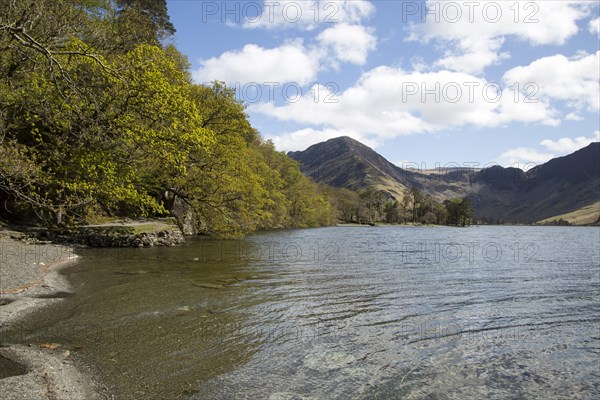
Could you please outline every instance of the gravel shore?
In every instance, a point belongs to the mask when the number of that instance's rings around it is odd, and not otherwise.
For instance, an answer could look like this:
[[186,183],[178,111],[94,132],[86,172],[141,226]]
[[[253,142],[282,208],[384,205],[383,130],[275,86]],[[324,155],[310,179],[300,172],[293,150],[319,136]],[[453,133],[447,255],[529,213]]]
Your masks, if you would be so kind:
[[[30,314],[53,303],[63,301],[61,298],[51,298],[62,292],[72,292],[70,285],[57,271],[66,266],[78,257],[70,247],[26,240],[21,233],[9,231],[0,231],[0,334]],[[34,399],[38,400],[77,399],[95,399],[100,398],[92,380],[76,368],[68,351],[52,348],[45,348],[35,345],[26,346],[16,344],[0,343],[0,358],[19,364],[27,373],[20,375],[10,376],[0,380],[0,399]]]

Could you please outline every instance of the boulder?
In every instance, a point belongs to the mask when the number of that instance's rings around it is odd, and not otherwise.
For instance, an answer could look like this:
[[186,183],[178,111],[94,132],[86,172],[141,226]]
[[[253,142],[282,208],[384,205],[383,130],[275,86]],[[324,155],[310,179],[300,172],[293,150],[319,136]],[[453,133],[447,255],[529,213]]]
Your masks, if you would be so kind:
[[165,207],[176,220],[181,231],[185,235],[194,235],[198,234],[198,219],[196,214],[188,203],[180,197],[171,192],[167,191],[163,195],[163,200]]

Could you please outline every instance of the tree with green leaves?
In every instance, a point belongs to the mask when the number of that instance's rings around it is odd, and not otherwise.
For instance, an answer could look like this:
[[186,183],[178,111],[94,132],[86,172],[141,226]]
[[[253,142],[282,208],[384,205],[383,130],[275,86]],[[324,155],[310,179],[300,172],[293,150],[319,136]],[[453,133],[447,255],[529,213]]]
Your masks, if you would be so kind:
[[385,221],[388,223],[398,223],[402,222],[401,207],[399,201],[390,199],[386,202],[384,207],[385,217]]
[[409,189],[408,198],[409,204],[412,210],[412,222],[415,223],[419,220],[419,207],[422,200],[422,196],[421,191],[417,188],[413,187]]
[[473,217],[473,211],[470,200],[467,198],[454,198],[456,199],[446,200],[444,203],[447,213],[447,223],[453,225],[460,226],[464,226],[469,225]]
[[99,7],[100,2],[39,1],[35,2],[12,2],[3,11],[0,23],[0,46],[4,48],[0,78],[0,115],[1,139],[0,188],[5,198],[36,215],[42,221],[59,223],[84,219],[88,209],[99,207],[109,213],[118,212],[139,215],[164,211],[156,200],[153,192],[165,175],[176,175],[184,170],[187,153],[195,147],[208,145],[211,140],[211,134],[201,127],[201,120],[192,98],[187,74],[179,68],[178,60],[159,46],[141,45],[126,52],[93,48],[86,39],[103,36],[106,25],[98,24],[99,15],[82,6]]
[[176,30],[169,18],[167,7],[166,0],[116,0],[119,10],[121,14],[125,13],[131,10],[135,10],[148,19],[151,23],[155,34],[155,38],[159,39],[175,34]]
[[175,31],[168,18],[165,1],[133,0],[34,0],[28,1],[9,1],[0,11],[0,112],[0,199],[13,218],[52,224],[71,224],[87,222],[96,215],[128,217],[166,215],[171,211],[164,207],[174,200],[182,201],[195,217],[196,231],[214,236],[239,237],[256,229],[295,226],[319,226],[333,222],[330,194],[301,173],[298,164],[263,140],[249,122],[244,104],[236,99],[234,90],[219,82],[208,86],[192,84],[188,60],[173,46],[162,42]]

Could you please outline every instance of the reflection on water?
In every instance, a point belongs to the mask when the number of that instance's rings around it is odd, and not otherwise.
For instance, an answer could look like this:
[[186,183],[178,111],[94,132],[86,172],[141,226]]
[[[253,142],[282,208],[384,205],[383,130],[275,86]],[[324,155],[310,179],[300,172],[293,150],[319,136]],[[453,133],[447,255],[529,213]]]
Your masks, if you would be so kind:
[[63,303],[8,334],[4,342],[59,342],[95,366],[111,391],[121,398],[228,399],[353,399],[599,398],[600,394],[600,257],[598,228],[537,227],[477,227],[467,228],[348,227],[307,230],[289,230],[257,234],[239,242],[192,239],[184,247],[145,249],[85,250],[81,262],[66,272],[79,291]]

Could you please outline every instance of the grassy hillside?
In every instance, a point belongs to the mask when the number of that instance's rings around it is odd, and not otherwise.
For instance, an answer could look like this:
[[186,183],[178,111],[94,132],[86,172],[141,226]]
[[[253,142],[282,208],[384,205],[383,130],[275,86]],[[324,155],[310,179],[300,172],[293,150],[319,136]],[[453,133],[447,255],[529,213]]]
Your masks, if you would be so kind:
[[538,222],[540,224],[550,224],[557,223],[561,219],[567,222],[572,225],[588,225],[595,224],[599,223],[600,219],[600,201],[598,201],[593,204],[583,207],[575,211],[547,218]]

